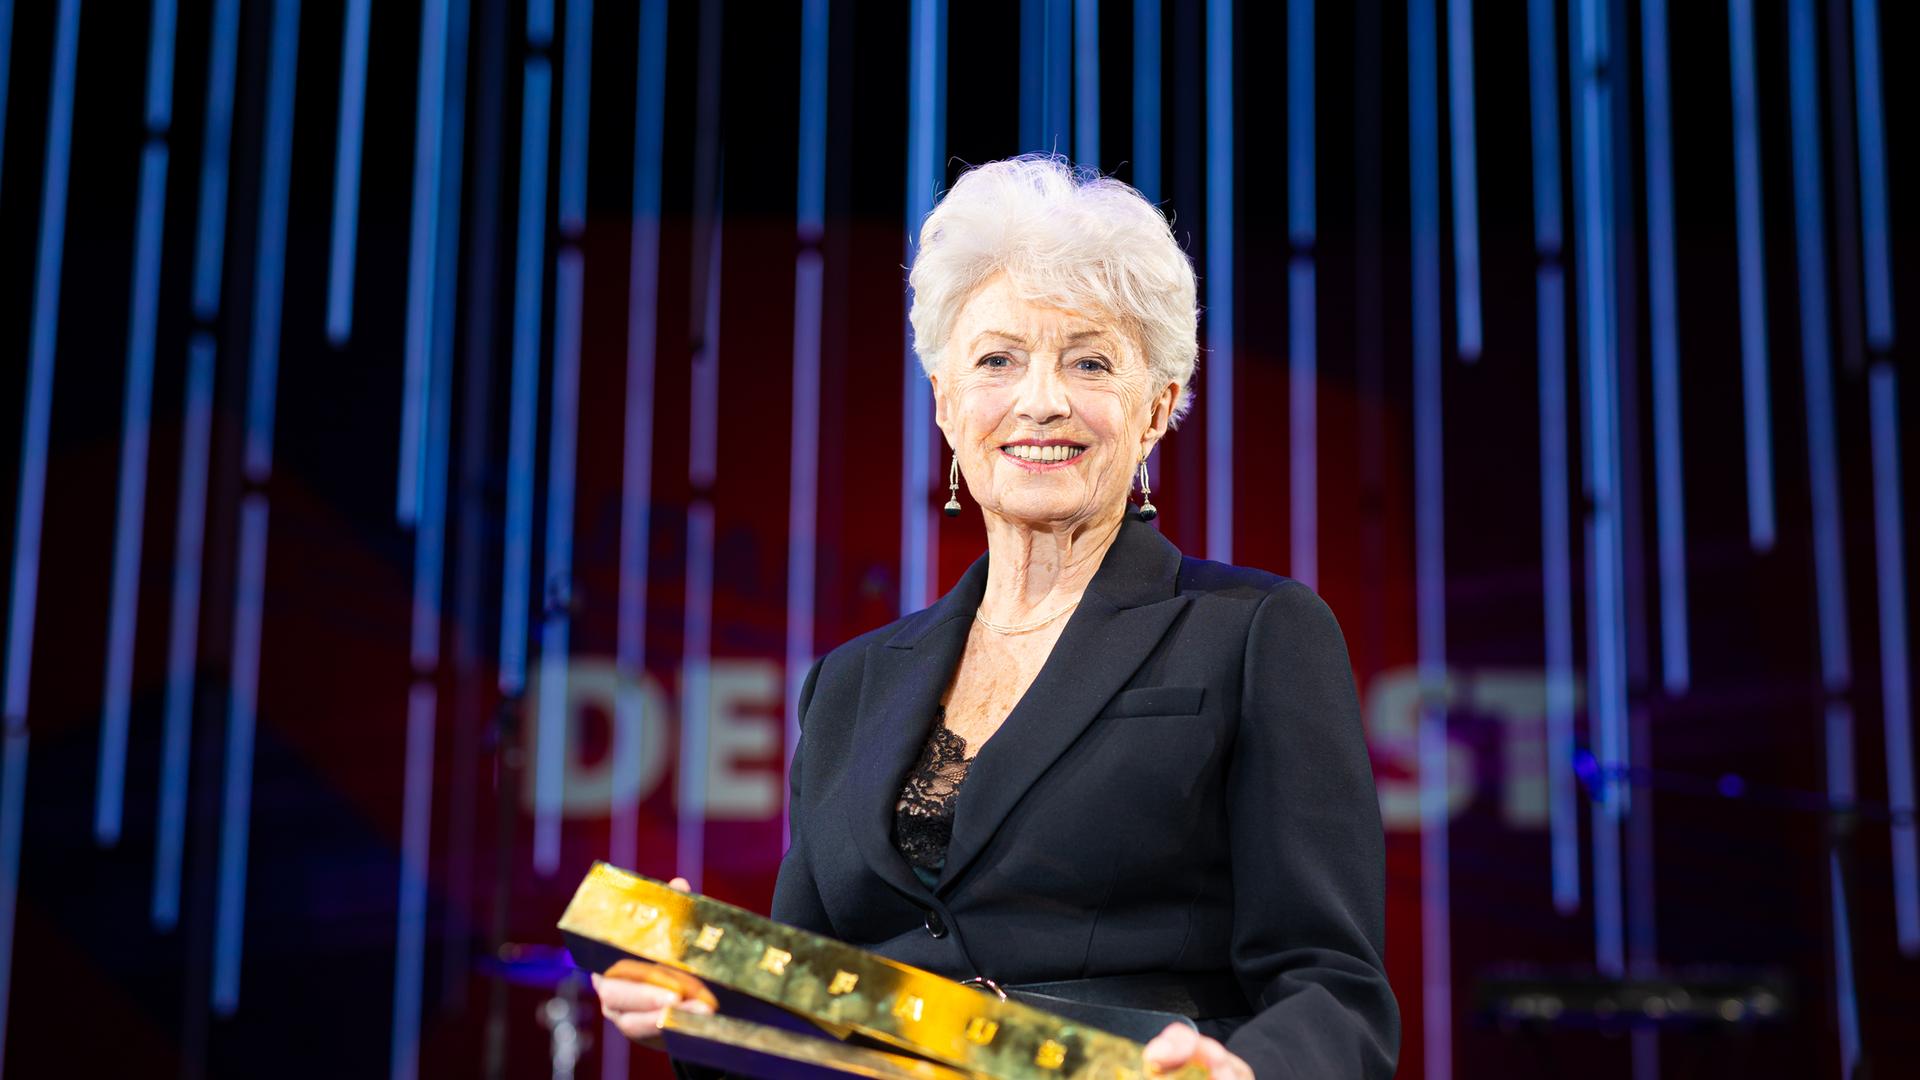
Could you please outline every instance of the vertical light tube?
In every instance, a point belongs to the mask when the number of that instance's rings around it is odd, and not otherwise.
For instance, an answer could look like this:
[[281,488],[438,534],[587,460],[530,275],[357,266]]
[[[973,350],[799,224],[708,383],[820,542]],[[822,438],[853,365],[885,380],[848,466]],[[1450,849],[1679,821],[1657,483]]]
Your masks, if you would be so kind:
[[[525,686],[528,625],[528,599],[532,554],[532,512],[544,266],[547,150],[551,87],[550,61],[542,51],[525,60],[517,243],[515,265],[506,515],[504,543],[499,685],[504,695],[517,697]],[[534,35],[536,7],[529,6],[529,37],[531,46],[543,50],[550,39]]]
[[568,721],[567,672],[570,643],[570,608],[573,601],[573,523],[584,256],[570,243],[562,248],[556,266],[556,314],[553,382],[550,402],[544,605],[541,633],[534,810],[533,859],[535,870],[543,876],[554,874],[560,862],[565,740]]
[[420,488],[425,467],[424,425],[431,374],[429,352],[436,328],[432,324],[437,267],[439,214],[436,206],[441,184],[449,0],[425,0],[422,6],[420,56],[416,95],[416,122],[409,250],[402,409],[396,490],[396,517],[403,528],[415,525],[420,511]]
[[216,918],[213,954],[212,1006],[216,1014],[230,1017],[238,1008],[246,893],[252,760],[257,716],[259,659],[263,617],[266,551],[268,536],[268,502],[265,494],[247,494],[241,506],[239,555],[235,591],[232,688],[229,704],[217,870]]
[[425,924],[432,795],[433,750],[436,698],[433,682],[424,680],[414,683],[409,693],[404,765],[405,773],[402,812],[396,954],[394,1035],[390,1051],[390,1076],[395,1080],[411,1080],[418,1075],[418,1016],[423,977]]
[[344,344],[351,334],[360,188],[371,0],[349,0],[343,33],[340,97],[328,287],[327,332],[329,341],[336,346]]
[[1100,166],[1100,77],[1099,54],[1099,0],[1071,0],[1074,4],[1074,156],[1077,163],[1098,170]]
[[1535,243],[1538,262],[1536,288],[1542,526],[1542,584],[1545,650],[1545,720],[1548,748],[1549,822],[1553,897],[1556,910],[1567,915],[1579,909],[1580,889],[1576,780],[1573,770],[1575,699],[1569,477],[1565,374],[1565,324],[1557,34],[1554,0],[1529,0],[1528,21]]
[[[1789,88],[1802,363],[1811,495],[1818,637],[1823,686],[1828,696],[1825,724],[1828,747],[1829,798],[1837,803],[1851,802],[1854,790],[1852,715],[1844,696],[1851,690],[1851,668],[1837,450],[1835,444],[1826,269],[1823,178],[1816,45],[1818,38],[1810,0],[1789,0]],[[1852,1075],[1858,1056],[1858,1008],[1851,967],[1851,945],[1845,891],[1835,862],[1832,928],[1836,967],[1835,1007],[1841,1032],[1841,1075]]]
[[1457,353],[1464,362],[1478,360],[1483,344],[1477,180],[1477,147],[1475,105],[1472,0],[1447,0],[1448,67],[1454,245]]
[[[1019,146],[1022,153],[1042,152],[1047,149],[1043,142],[1046,116],[1046,45],[1047,7],[1051,0],[1021,0],[1019,34],[1020,119]],[[914,29],[910,49],[918,46],[919,34]],[[910,245],[915,233],[910,220]],[[913,10],[917,14],[920,6],[917,2]]]
[[36,600],[66,212],[80,0],[62,0],[57,13],[48,116],[47,143],[35,275],[35,288],[22,445],[4,675],[4,710],[0,717],[5,733],[4,791],[0,791],[0,1061],[4,1061],[7,1011],[10,998],[11,967],[26,770],[28,694]]
[[225,223],[239,30],[239,0],[216,0],[212,20],[201,181],[196,220],[198,224],[193,273],[192,310],[196,320],[211,321],[218,313],[222,280]]
[[1882,701],[1889,802],[1894,815],[1891,831],[1897,941],[1904,956],[1920,955],[1920,852],[1916,852],[1915,793],[1903,527],[1904,516],[1899,451],[1898,395],[1895,370],[1883,360],[1870,368],[1869,379],[1879,626],[1881,647]]
[[1161,19],[1160,0],[1134,0],[1133,109],[1133,185],[1152,203],[1159,203],[1161,181]]
[[590,111],[592,0],[573,0],[566,7],[562,70],[561,130],[558,183],[558,218],[560,242],[555,281],[554,373],[550,405],[544,602],[542,616],[534,813],[533,857],[536,871],[547,876],[557,871],[560,859],[565,747],[568,723],[568,672],[573,595],[573,543],[578,417],[578,397],[585,264],[579,241],[586,217],[586,154]]
[[1232,0],[1208,0],[1206,19],[1206,279],[1206,341],[1209,364],[1206,368],[1206,520],[1207,558],[1231,563],[1233,550],[1234,338],[1234,84]]
[[151,13],[146,115],[147,141],[142,153],[123,407],[123,428],[117,494],[101,744],[95,810],[95,839],[105,847],[118,843],[122,821],[150,431],[154,349],[158,310],[159,272],[169,152],[167,142],[171,108],[171,81],[176,10],[173,0],[156,0]]
[[[652,459],[667,22],[667,0],[642,0],[636,50],[636,112],[621,494],[618,551],[619,578],[616,621],[617,708],[620,730],[639,730],[642,723]],[[609,858],[617,865],[631,867],[637,858],[638,788],[643,763],[636,757],[615,761]],[[603,1067],[626,1068],[625,1050],[605,1055]]]
[[178,923],[185,834],[198,619],[213,408],[215,344],[211,335],[201,331],[191,338],[185,394],[180,463],[180,490],[177,500],[159,796],[157,805],[155,870],[150,916],[155,929],[169,931]]
[[1044,61],[1046,145],[1042,148],[1049,153],[1063,154],[1073,150],[1071,135],[1074,116],[1073,79],[1074,37],[1074,0],[1046,0]]
[[[830,12],[827,0],[806,0],[802,9],[796,216],[799,247],[795,268],[794,369],[790,427],[790,474],[785,661],[785,765],[790,775],[800,734],[798,696],[814,653],[821,341],[824,265],[822,246],[825,213],[829,40],[828,35]],[[783,836],[789,836],[788,808],[783,801]]]
[[78,0],[62,0],[57,16],[36,263],[21,452],[4,681],[4,721],[10,727],[25,725],[37,595],[38,569],[66,220],[79,8]]
[[1657,509],[1656,532],[1659,572],[1659,611],[1663,684],[1669,695],[1685,694],[1690,682],[1689,621],[1688,617],[1682,444],[1668,68],[1666,0],[1643,0],[1641,16],[1648,248],[1648,286],[1650,307]]
[[1441,282],[1437,41],[1435,0],[1408,0],[1408,71],[1412,326],[1414,415],[1416,631],[1420,696],[1418,743],[1421,864],[1422,992],[1424,1023],[1424,1071],[1429,1080],[1448,1080],[1452,1066],[1452,988],[1450,926],[1446,684]]
[[170,930],[177,924],[187,798],[196,652],[214,386],[215,338],[206,325],[216,316],[221,287],[226,195],[239,22],[239,0],[217,0],[210,22],[208,74],[192,287],[192,315],[203,325],[190,338],[188,374],[185,391],[179,489],[176,507],[175,541],[160,782],[157,804],[155,870],[150,916],[156,929]]
[[4,175],[7,94],[10,78],[11,40],[13,16],[13,0],[0,0],[0,176]]
[[1317,321],[1315,249],[1316,239],[1315,14],[1313,0],[1289,0],[1287,39],[1289,262],[1289,355],[1290,575],[1312,588],[1318,587],[1317,528]]
[[271,65],[268,74],[268,110],[263,151],[260,215],[251,341],[244,458],[246,476],[251,482],[263,483],[270,474],[285,265],[285,253],[292,146],[300,8],[300,0],[277,0],[274,16]]
[[[429,383],[418,513],[416,520],[410,660],[413,669],[404,757],[401,843],[396,920],[395,973],[390,1071],[395,1080],[410,1080],[417,1075],[422,988],[424,973],[434,760],[451,424],[453,307],[457,274],[435,273],[431,274],[434,295],[428,355]],[[444,22],[446,63],[444,72],[445,114],[437,153],[445,163],[432,211],[437,215],[434,266],[457,266],[463,161],[468,0],[452,0]]]
[[707,293],[701,351],[694,357],[691,390],[689,437],[689,482],[694,495],[688,516],[684,659],[677,815],[677,868],[698,892],[703,881],[709,720],[716,516],[712,490],[717,477],[718,413],[722,286],[722,201],[716,198],[709,242]]
[[1867,333],[1869,347],[1882,352],[1892,347],[1894,336],[1894,315],[1890,276],[1890,254],[1879,42],[1876,0],[1853,0],[1855,98]]
[[[257,491],[243,500],[235,603],[231,690],[219,853],[212,1002],[216,1015],[231,1015],[238,1007],[250,809],[251,777],[261,640],[268,515],[267,496]],[[300,13],[300,0],[277,0],[273,16],[262,172],[244,455],[246,477],[256,485],[266,482],[271,468],[273,415],[280,335]]]
[[[667,0],[641,0],[636,50],[636,99],[622,466],[618,546],[618,589],[616,601],[616,730],[640,731],[644,722],[645,650],[660,232],[660,200],[664,114],[667,18]],[[644,764],[640,751],[615,758],[612,767],[609,858],[616,866],[633,867],[637,859],[639,788]],[[626,1080],[630,1066],[629,1041],[610,1021],[603,1023],[601,1069],[604,1080]]]
[[1599,764],[1599,793],[1593,804],[1596,966],[1607,976],[1624,974],[1625,956],[1620,830],[1628,798],[1624,602],[1620,518],[1618,379],[1616,351],[1612,209],[1612,100],[1606,67],[1612,60],[1607,0],[1579,0],[1569,19],[1569,54],[1575,70],[1573,120],[1574,184],[1578,266],[1577,309],[1583,440],[1582,454],[1587,489],[1588,681],[1595,756]]
[[[914,0],[910,21],[909,114],[907,181],[907,260],[910,266],[922,223],[931,209],[943,174],[945,91],[945,0]],[[910,326],[904,365],[900,609],[905,615],[929,604],[937,558],[937,535],[931,527],[933,510],[928,495],[934,472],[931,387],[911,345]]]
[[1749,531],[1750,545],[1759,553],[1772,550],[1776,532],[1774,502],[1764,258],[1763,203],[1755,65],[1752,0],[1728,0],[1734,122],[1734,150],[1738,275]]

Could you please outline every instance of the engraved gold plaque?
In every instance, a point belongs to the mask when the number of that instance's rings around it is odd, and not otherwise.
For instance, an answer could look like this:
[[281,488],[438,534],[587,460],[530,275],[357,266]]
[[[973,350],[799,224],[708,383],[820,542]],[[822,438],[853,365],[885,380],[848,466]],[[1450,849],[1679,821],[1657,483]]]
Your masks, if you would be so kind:
[[[1011,1000],[1003,1000],[943,977],[700,895],[678,892],[661,883],[597,862],[584,878],[559,924],[578,960],[590,967],[607,962],[607,949],[684,971],[712,984],[781,1007],[835,1034],[854,1033],[980,1080],[1146,1080],[1139,1043]],[[700,1037],[728,1041],[750,1028],[765,1040],[800,1039],[827,1048],[860,1049],[719,1016]],[[1181,1080],[1205,1080],[1206,1071],[1198,1066],[1153,1076]],[[900,1074],[865,1071],[869,1064],[842,1070],[877,1080],[896,1080]],[[683,1025],[704,1022],[669,1011]]]

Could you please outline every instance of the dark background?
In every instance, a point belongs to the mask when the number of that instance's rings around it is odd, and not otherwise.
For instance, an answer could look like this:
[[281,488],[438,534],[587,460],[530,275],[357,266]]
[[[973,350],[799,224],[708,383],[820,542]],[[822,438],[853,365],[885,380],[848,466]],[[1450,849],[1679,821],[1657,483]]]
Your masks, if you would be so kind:
[[[610,846],[605,812],[567,818],[559,870],[534,872],[521,738],[532,706],[496,686],[524,61],[530,46],[521,3],[471,0],[452,336],[450,457],[442,658],[409,659],[416,534],[395,521],[421,6],[372,4],[354,319],[341,345],[325,329],[345,3],[307,0],[299,19],[287,240],[271,475],[241,467],[274,4],[242,3],[223,284],[218,312],[197,318],[191,306],[212,0],[179,5],[123,834],[110,846],[93,832],[144,116],[150,10],[97,0],[81,9],[30,704],[7,720],[23,756],[29,738],[2,1068],[15,1075],[546,1075],[545,989],[505,984],[483,962],[504,941],[544,945],[581,872]],[[1509,808],[1542,783],[1541,717],[1474,696],[1502,683],[1536,695],[1543,675],[1542,483],[1572,484],[1576,662],[1584,670],[1587,613],[1571,192],[1536,193],[1532,170],[1526,5],[1482,2],[1472,24],[1485,351],[1475,363],[1455,356],[1445,3],[1439,3],[1447,661],[1457,691],[1449,737],[1468,771],[1449,840],[1452,1067],[1462,1075],[1833,1076],[1842,1070],[1830,853],[1846,866],[1862,1055],[1874,1075],[1919,1066],[1920,963],[1895,943],[1868,365],[1904,374],[1907,326],[1882,350],[1863,342],[1852,134],[1851,3],[1815,2],[1836,426],[1852,682],[1823,691],[1818,637],[1788,94],[1788,7],[1754,4],[1778,543],[1758,553],[1748,541],[1727,5],[1671,0],[1669,24],[1691,686],[1666,692],[1660,676],[1639,2],[1606,4],[1619,44],[1621,460],[1627,476],[1629,694],[1644,860],[1629,885],[1646,968],[1666,974],[1735,968],[1777,974],[1792,991],[1786,1016],[1767,1024],[1540,1030],[1501,1026],[1475,1008],[1483,980],[1496,973],[1592,971],[1591,822],[1583,815],[1580,906],[1555,912],[1544,821]],[[1380,0],[1320,5],[1316,33],[1318,233],[1310,250],[1289,243],[1287,209],[1286,4],[1239,3],[1234,14],[1236,394],[1194,412],[1160,452],[1160,525],[1189,554],[1205,554],[1205,435],[1213,416],[1235,410],[1233,561],[1287,572],[1288,262],[1309,254],[1318,270],[1319,589],[1344,624],[1374,746],[1389,831],[1389,969],[1405,1016],[1402,1075],[1429,1074],[1418,819],[1408,693],[1415,658],[1407,8]],[[675,735],[687,637],[690,507],[710,503],[714,522],[711,658],[774,672],[745,719],[778,732],[785,671],[801,15],[795,4],[669,4],[645,668],[668,702],[664,771],[639,804],[637,870],[687,870],[676,854]],[[814,652],[898,616],[908,149],[909,4],[830,0]],[[611,663],[615,642],[632,226],[637,4],[600,0],[593,15],[573,572],[572,663]],[[14,3],[0,163],[0,550],[13,565],[58,2]],[[180,925],[149,919],[188,342],[197,332],[219,343]],[[1156,189],[1205,280],[1207,23],[1202,5],[1163,4],[1161,176],[1133,175],[1134,4],[1099,4],[1101,157],[1084,164]],[[239,519],[243,498],[270,504],[239,1000],[231,1015],[212,1008],[212,944],[235,648]],[[968,165],[1048,146],[1022,145],[1021,1],[953,3],[945,13],[945,186]],[[409,688],[432,688],[433,740],[421,1037],[397,1062],[393,1048]],[[1564,199],[1567,234],[1570,476],[1541,470],[1534,202]],[[1881,5],[1895,312],[1913,312],[1912,8]],[[763,910],[782,846],[778,809],[707,824],[704,889]],[[565,37],[556,14],[533,528],[537,643],[555,320],[556,196]],[[720,364],[716,480],[687,479],[696,363]],[[1829,807],[1823,711],[1831,700],[1852,708],[1858,807]],[[941,589],[982,548],[977,517],[935,519]],[[718,354],[703,353],[707,213],[719,201]],[[1566,4],[1556,3],[1563,187],[1572,181]],[[578,761],[612,752],[611,716],[580,705]],[[745,749],[728,767],[769,784],[781,768],[778,746]],[[1901,547],[1918,497],[1913,438],[1900,452]],[[943,468],[911,511],[931,515],[945,498]],[[1910,377],[1896,393],[1903,416],[1920,405]],[[664,1059],[635,1053],[631,1067],[664,1076]]]

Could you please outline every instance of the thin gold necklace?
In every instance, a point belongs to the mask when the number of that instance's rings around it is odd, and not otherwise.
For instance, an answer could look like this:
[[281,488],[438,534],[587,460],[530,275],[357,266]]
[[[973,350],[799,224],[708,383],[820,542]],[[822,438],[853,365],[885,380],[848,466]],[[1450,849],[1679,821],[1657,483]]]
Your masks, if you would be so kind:
[[1075,608],[1080,601],[1077,599],[1039,620],[1024,624],[1001,624],[988,620],[976,610],[975,620],[990,630],[1001,635],[1014,635],[1033,631],[1051,623]]

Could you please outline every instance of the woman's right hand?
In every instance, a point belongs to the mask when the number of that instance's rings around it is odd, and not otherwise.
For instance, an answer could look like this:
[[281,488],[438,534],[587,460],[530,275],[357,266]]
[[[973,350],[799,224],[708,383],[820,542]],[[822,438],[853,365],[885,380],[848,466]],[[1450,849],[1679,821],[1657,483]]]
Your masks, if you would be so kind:
[[[661,1046],[660,1025],[664,1012],[671,1007],[687,1012],[711,1014],[716,1004],[712,994],[697,978],[679,970],[652,963],[628,959],[614,963],[604,975],[595,972],[591,977],[593,987],[600,1000],[602,1015],[631,1040],[657,1049]],[[691,890],[685,878],[673,878],[669,886],[684,892]]]

